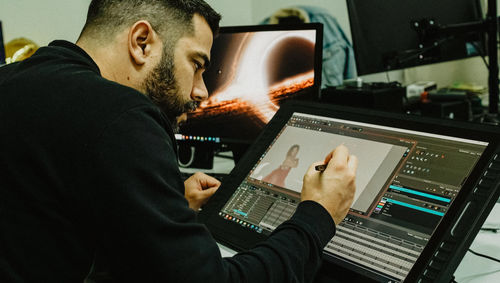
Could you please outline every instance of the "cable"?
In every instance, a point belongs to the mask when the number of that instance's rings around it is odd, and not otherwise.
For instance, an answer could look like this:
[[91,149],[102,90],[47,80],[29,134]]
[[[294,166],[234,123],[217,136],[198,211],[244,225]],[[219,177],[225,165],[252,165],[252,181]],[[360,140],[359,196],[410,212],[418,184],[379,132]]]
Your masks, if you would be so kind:
[[390,83],[389,71],[386,71],[386,74],[387,82]]
[[178,158],[178,163],[180,167],[186,168],[192,165],[193,162],[195,158],[195,152],[196,148],[193,146],[189,146],[190,153],[190,157],[188,161],[185,163],[181,162],[180,158]]
[[494,228],[480,228],[481,231],[487,231],[495,233],[497,233],[500,229]]
[[500,263],[500,259],[495,258],[484,254],[478,253],[470,249],[468,251],[474,254],[475,255],[486,258],[490,260],[495,261]]

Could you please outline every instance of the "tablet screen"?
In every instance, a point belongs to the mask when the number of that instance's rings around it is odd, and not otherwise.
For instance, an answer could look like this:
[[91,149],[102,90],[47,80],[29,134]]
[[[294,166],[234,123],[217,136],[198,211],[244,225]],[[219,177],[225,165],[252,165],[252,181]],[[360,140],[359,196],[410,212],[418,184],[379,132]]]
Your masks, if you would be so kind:
[[403,280],[429,240],[432,234],[468,178],[487,146],[487,142],[416,131],[295,112],[291,116],[218,213],[219,217],[261,234],[268,235],[280,224],[291,217],[300,201],[303,177],[311,163],[324,160],[325,156],[338,145],[343,144],[359,159],[356,180],[356,191],[353,204],[347,217],[337,227],[337,233],[325,248],[325,253],[340,263],[352,264],[391,279]]

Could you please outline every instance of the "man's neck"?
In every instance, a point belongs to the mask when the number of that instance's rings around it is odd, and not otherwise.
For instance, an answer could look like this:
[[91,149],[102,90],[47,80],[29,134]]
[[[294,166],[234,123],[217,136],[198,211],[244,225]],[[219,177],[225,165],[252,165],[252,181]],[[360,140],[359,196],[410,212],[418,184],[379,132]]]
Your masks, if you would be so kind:
[[138,86],[134,84],[132,79],[128,72],[127,59],[122,59],[127,57],[126,50],[120,50],[119,45],[112,42],[107,45],[97,45],[84,40],[79,39],[76,43],[76,45],[83,49],[94,61],[99,68],[102,77],[106,79],[138,90]]

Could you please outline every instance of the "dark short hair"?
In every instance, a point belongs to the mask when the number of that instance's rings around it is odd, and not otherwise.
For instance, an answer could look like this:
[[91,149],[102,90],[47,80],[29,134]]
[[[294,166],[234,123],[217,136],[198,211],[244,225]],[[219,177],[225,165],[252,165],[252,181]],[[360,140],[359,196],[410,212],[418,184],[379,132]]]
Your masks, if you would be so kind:
[[174,40],[186,33],[191,33],[195,30],[192,21],[194,14],[199,14],[206,20],[214,35],[218,32],[221,16],[210,7],[207,3],[202,0],[92,0],[90,4],[85,25],[81,34],[91,33],[100,38],[114,36],[121,28],[134,23],[140,20],[147,20],[152,26],[154,30],[160,34],[167,34],[168,37],[172,37],[172,28],[176,33],[176,38],[169,38],[169,40]]

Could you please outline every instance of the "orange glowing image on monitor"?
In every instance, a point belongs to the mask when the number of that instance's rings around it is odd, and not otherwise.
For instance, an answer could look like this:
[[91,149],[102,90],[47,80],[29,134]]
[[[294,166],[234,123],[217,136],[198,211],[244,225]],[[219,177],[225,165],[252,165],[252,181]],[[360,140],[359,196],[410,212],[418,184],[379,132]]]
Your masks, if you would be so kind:
[[195,111],[188,113],[187,121],[181,126],[181,132],[226,137],[237,136],[243,139],[254,139],[265,124],[267,124],[279,108],[281,101],[297,96],[301,90],[307,89],[313,86],[315,82],[315,50],[316,30],[284,30],[237,33],[222,33],[215,39],[211,55],[211,65],[204,75],[204,79],[209,93],[209,98],[201,104]]

